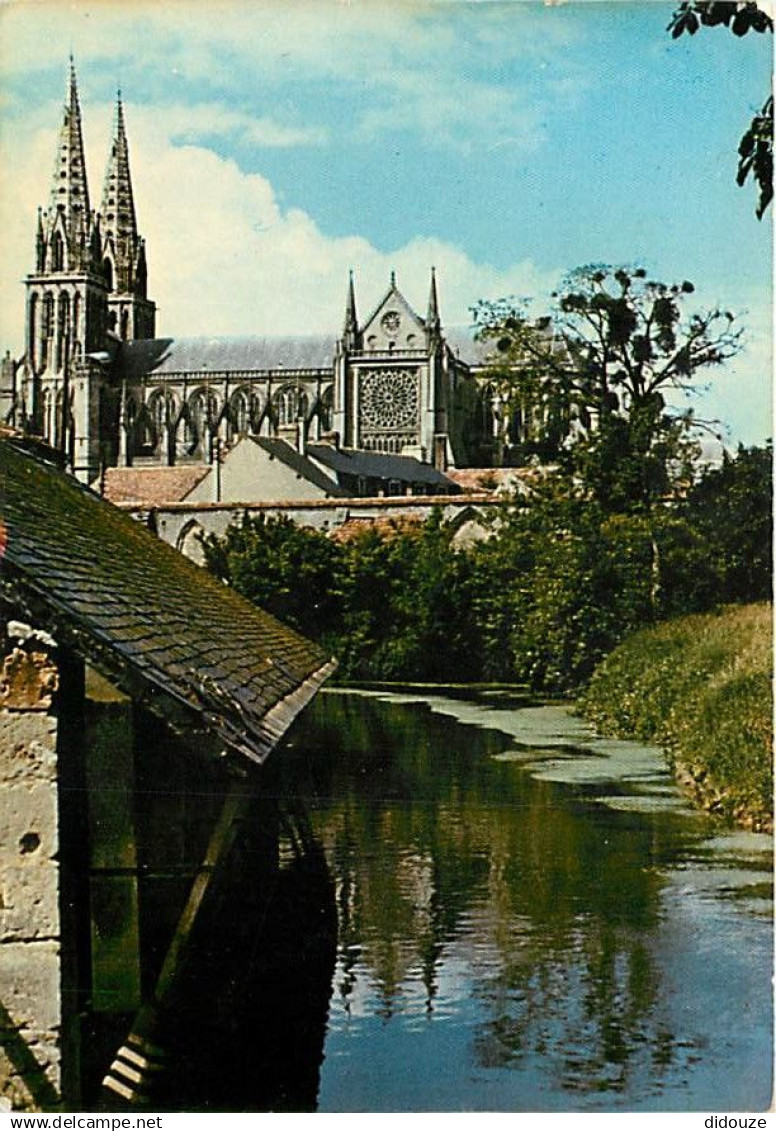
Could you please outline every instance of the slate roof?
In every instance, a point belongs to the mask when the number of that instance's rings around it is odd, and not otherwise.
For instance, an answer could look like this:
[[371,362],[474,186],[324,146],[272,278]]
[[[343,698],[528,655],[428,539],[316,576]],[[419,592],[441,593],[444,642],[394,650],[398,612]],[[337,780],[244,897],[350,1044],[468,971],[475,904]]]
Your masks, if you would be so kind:
[[422,483],[442,488],[451,493],[456,493],[458,487],[442,473],[430,465],[408,456],[389,455],[342,448],[338,449],[328,445],[308,445],[307,450],[312,457],[339,474],[368,478],[393,479],[408,483]]
[[261,763],[334,666],[319,648],[249,603],[154,536],[141,525],[56,468],[30,456],[16,440],[0,437],[0,481],[3,485],[2,515],[7,537],[0,594],[15,609],[52,633],[58,641],[88,660],[96,669],[195,744],[217,754],[225,747]]
[[123,343],[118,358],[123,373],[130,381],[144,376],[155,377],[180,373],[261,372],[278,369],[293,372],[312,370],[331,370],[336,346],[336,335],[314,335],[316,336],[177,338],[138,340]]
[[197,464],[168,467],[135,467],[109,468],[105,469],[103,496],[113,503],[135,502],[151,505],[182,501],[210,471],[209,465]]
[[448,327],[443,329],[442,335],[453,355],[470,367],[477,367],[485,364],[493,350],[493,343],[474,339],[472,331],[464,327]]
[[[336,348],[336,334],[323,335],[168,338],[129,341],[120,344],[117,359],[123,374],[131,381],[144,377],[161,377],[183,373],[263,372],[287,370],[292,373],[314,370],[331,371]],[[455,357],[471,367],[484,365],[493,343],[475,341],[469,329],[460,327],[443,328],[443,336]]]

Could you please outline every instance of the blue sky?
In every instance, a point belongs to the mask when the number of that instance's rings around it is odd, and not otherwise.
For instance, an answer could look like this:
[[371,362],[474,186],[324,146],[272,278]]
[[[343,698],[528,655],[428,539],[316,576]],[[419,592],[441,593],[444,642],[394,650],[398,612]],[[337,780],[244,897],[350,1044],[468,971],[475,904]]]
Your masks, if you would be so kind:
[[22,341],[22,289],[18,283],[31,266],[36,206],[46,202],[70,49],[77,59],[92,202],[99,205],[113,103],[119,83],[124,96],[139,225],[148,240],[149,289],[159,305],[160,334],[303,332],[339,328],[348,268],[355,270],[362,313],[377,301],[394,266],[409,301],[424,307],[431,264],[437,266],[444,321],[462,325],[477,298],[548,293],[566,270],[585,262],[640,262],[667,281],[689,278],[698,286],[697,301],[748,313],[749,341],[743,356],[718,377],[701,413],[725,417],[733,438],[755,443],[770,434],[770,226],[754,219],[755,191],[735,186],[736,146],[748,120],[764,99],[769,84],[771,36],[736,38],[722,28],[673,41],[665,31],[673,6],[652,0],[554,4],[469,2],[385,3],[380,0],[299,0],[282,4],[170,0],[164,3],[9,2],[0,9],[0,226],[6,251],[0,281],[0,345],[18,352]]

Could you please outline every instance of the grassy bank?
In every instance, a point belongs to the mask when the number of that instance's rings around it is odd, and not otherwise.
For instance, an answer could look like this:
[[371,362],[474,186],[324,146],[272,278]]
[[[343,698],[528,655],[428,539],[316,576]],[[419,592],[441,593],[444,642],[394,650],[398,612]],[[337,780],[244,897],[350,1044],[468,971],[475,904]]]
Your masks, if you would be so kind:
[[772,612],[769,604],[728,607],[717,614],[693,615],[672,620],[629,636],[597,669],[580,703],[581,712],[604,733],[641,738],[665,746],[679,779],[702,806],[753,829],[771,829],[773,818],[772,725]]

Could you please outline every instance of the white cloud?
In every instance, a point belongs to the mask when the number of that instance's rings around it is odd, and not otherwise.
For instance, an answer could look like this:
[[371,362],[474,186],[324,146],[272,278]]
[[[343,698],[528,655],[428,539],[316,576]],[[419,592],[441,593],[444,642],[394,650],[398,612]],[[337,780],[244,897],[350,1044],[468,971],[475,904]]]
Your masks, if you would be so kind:
[[[139,229],[147,239],[150,296],[159,303],[158,332],[162,335],[337,332],[342,318],[348,269],[356,269],[361,314],[378,301],[394,268],[409,300],[425,311],[431,265],[437,268],[444,319],[448,325],[469,323],[469,306],[480,297],[543,292],[555,281],[526,260],[505,270],[474,261],[452,243],[420,236],[389,252],[380,251],[358,233],[333,239],[322,232],[312,217],[298,209],[283,210],[267,178],[242,171],[236,163],[203,146],[174,144],[180,125],[178,109],[166,113],[125,103]],[[5,253],[0,296],[0,342],[19,353],[23,343],[23,276],[32,266],[36,206],[46,202],[56,140],[55,128],[32,128],[44,115],[37,110],[30,122],[16,121],[4,131],[5,151],[14,153],[14,161],[0,161],[0,229],[3,233]],[[114,108],[90,104],[85,129],[92,204],[98,206]],[[58,121],[59,108],[49,107],[51,123]]]
[[[536,127],[549,101],[530,80],[549,64],[557,79],[541,82],[551,101],[567,103],[584,80],[564,49],[573,37],[562,16],[544,17],[533,3],[479,4],[475,13],[464,4],[413,2],[314,0],[289,4],[271,0],[219,0],[168,0],[164,5],[138,0],[123,5],[111,0],[34,0],[13,0],[0,7],[0,71],[7,76],[62,70],[64,45],[71,45],[85,75],[141,76],[146,96],[160,102],[175,99],[175,90],[197,86],[223,103],[247,105],[252,88],[281,83],[289,91],[324,81],[357,92],[360,107],[349,126],[365,137],[400,126],[413,129],[434,143],[466,148],[505,139],[510,144],[535,145],[541,136]],[[228,110],[220,110],[220,125],[262,145],[322,144],[324,130],[307,120],[303,126],[239,114],[227,125]],[[517,58],[521,61],[520,80],[507,70]],[[204,107],[212,120],[215,107]]]
[[177,141],[193,140],[217,136],[223,136],[256,146],[285,148],[302,145],[324,145],[328,140],[328,132],[323,128],[312,126],[290,126],[279,123],[267,117],[259,117],[216,103],[200,103],[188,104],[178,103],[153,110],[154,119],[169,139]]

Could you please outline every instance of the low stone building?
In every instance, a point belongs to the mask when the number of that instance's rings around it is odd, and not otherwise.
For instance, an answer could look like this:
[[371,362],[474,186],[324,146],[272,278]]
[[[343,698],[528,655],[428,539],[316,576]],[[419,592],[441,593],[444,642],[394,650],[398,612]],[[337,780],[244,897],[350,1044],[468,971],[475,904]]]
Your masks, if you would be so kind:
[[267,893],[278,886],[278,806],[266,784],[266,758],[333,667],[322,651],[206,575],[128,517],[11,437],[0,438],[0,473],[5,550],[0,588],[0,735],[4,869],[0,918],[0,1090],[5,1106],[29,1110],[76,1109],[158,1098],[176,1049],[187,1048],[181,1063],[200,1065],[195,1040],[221,1048],[224,1014],[231,1023],[250,996],[244,981],[261,956]]
[[294,446],[282,439],[245,435],[210,466],[185,465],[169,468],[138,467],[105,469],[100,486],[104,496],[114,503],[133,502],[146,506],[174,502],[239,503],[299,502],[333,498],[446,495],[457,494],[461,489],[451,478],[416,458],[357,451],[326,444]]

